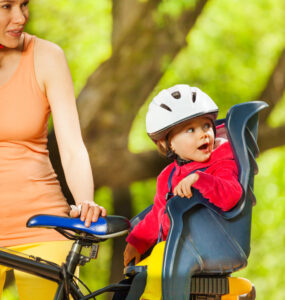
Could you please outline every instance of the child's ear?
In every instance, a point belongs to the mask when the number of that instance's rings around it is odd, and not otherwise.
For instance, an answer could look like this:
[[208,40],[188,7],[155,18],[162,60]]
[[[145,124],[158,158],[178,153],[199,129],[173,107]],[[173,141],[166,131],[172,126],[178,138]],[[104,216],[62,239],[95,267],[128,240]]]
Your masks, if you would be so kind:
[[159,140],[158,143],[160,143],[160,144],[166,151],[167,147],[166,142],[164,138],[163,140]]
[[157,145],[159,153],[163,155],[164,156],[166,156],[167,152],[167,148],[166,141],[164,139],[160,139],[162,140],[157,141]]

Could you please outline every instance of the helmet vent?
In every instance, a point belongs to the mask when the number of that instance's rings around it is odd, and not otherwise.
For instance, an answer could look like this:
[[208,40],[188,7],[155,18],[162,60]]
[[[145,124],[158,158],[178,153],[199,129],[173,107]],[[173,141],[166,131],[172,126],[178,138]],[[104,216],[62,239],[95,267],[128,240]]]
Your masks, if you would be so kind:
[[180,99],[181,97],[181,95],[179,91],[176,91],[171,94],[175,99]]
[[159,106],[171,112],[172,111],[169,106],[165,105],[166,104],[162,104]]
[[195,103],[196,101],[196,92],[193,92],[192,95],[192,102]]

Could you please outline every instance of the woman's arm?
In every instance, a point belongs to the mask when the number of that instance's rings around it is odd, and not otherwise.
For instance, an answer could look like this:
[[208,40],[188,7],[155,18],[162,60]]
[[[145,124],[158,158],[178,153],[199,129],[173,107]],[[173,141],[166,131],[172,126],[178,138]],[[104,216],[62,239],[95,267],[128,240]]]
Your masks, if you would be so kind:
[[[100,215],[105,216],[107,211],[94,203],[94,188],[92,172],[87,151],[82,139],[72,79],[64,53],[57,45],[37,38],[35,48],[35,66],[36,76],[40,87],[47,97],[50,105],[53,118],[54,127],[62,163],[67,183],[73,196],[77,206],[81,204],[81,220],[85,221],[85,225],[89,226],[91,221],[96,221]],[[70,212],[72,217],[78,217],[80,213],[78,209],[74,209]]]

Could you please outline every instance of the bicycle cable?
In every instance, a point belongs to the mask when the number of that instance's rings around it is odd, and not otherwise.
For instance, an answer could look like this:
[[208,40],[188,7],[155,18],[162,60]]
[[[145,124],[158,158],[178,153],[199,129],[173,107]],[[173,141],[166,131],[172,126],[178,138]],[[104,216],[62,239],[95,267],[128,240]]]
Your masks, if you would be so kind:
[[[79,288],[78,284],[77,284],[76,280],[87,290],[90,295],[92,292],[88,287],[80,278],[68,271],[66,272],[71,276],[72,276],[74,284]],[[95,297],[93,297],[89,299],[93,299],[96,300],[96,298]]]
[[1,251],[13,254],[20,256],[24,256],[30,258],[30,255],[14,250],[3,247],[0,247],[0,249]]

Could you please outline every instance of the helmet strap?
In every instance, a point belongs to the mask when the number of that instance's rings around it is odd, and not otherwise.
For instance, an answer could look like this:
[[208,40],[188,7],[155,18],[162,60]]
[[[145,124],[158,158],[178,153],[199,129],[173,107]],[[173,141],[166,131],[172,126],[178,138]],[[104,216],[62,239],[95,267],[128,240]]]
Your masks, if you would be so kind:
[[187,160],[180,158],[181,157],[177,155],[176,160],[178,165],[181,166],[192,162],[194,160]]

